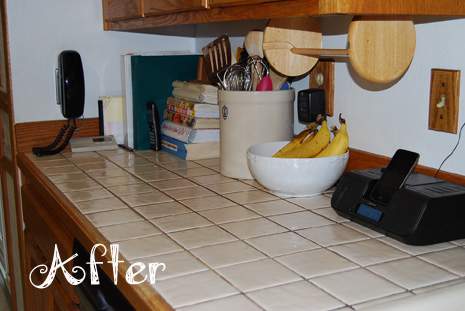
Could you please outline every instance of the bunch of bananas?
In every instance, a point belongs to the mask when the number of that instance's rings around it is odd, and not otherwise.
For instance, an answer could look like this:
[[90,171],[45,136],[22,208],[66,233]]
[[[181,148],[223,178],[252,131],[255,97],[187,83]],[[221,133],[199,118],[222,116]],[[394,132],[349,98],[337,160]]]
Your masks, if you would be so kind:
[[314,123],[295,137],[286,145],[277,152],[273,157],[278,158],[317,158],[341,155],[347,152],[349,145],[349,137],[345,120],[339,115],[340,128],[334,130],[334,137],[331,142],[331,134],[326,121],[324,119],[318,131],[318,124]]

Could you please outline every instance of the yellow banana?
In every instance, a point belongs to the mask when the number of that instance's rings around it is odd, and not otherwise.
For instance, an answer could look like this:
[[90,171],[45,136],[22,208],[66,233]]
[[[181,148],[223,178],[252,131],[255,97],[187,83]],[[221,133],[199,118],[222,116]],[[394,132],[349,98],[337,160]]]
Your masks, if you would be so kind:
[[316,135],[311,139],[307,140],[291,150],[280,156],[282,158],[310,158],[315,156],[321,152],[330,142],[330,132],[326,121],[323,121],[320,129]]
[[310,136],[317,127],[317,123],[311,123],[308,127],[308,128],[304,130],[297,135],[287,144],[272,156],[275,158],[283,157],[285,154],[301,144],[302,143]]
[[334,138],[332,142],[320,153],[315,157],[317,158],[334,156],[341,155],[347,152],[349,145],[349,138],[347,129],[347,125],[344,119],[340,118],[341,126]]

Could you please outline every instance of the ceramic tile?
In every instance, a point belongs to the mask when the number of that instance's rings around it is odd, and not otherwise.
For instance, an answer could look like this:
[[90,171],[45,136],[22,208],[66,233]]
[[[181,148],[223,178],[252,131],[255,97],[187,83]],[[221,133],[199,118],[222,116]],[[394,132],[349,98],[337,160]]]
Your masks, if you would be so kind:
[[189,306],[179,309],[179,311],[235,311],[239,310],[242,311],[261,311],[262,309],[255,304],[250,300],[243,295],[237,295],[229,297],[220,299],[213,300],[203,303],[198,304]]
[[267,189],[264,187],[259,183],[255,180],[251,179],[242,179],[241,181],[258,189],[265,190]]
[[104,169],[94,170],[87,172],[88,175],[94,178],[105,178],[103,177],[109,178],[127,176],[129,176],[129,172],[128,174],[125,170],[118,168],[116,169]]
[[199,215],[195,213],[188,213],[186,214],[157,218],[150,221],[165,232],[172,232],[195,228],[209,226],[213,224],[206,219]]
[[154,154],[148,155],[150,156],[145,155],[145,158],[156,163],[166,163],[178,161],[180,160],[179,158],[175,156],[165,152],[155,152]]
[[119,242],[121,254],[128,260],[132,260],[137,258],[141,258],[177,252],[182,250],[178,245],[169,238],[163,235],[156,235],[132,240],[128,240]]
[[102,159],[100,155],[98,153],[92,152],[81,152],[77,153],[67,152],[62,154],[64,155],[63,156],[72,161],[83,161],[88,162],[92,160],[96,160]]
[[308,211],[303,211],[305,212],[300,212],[269,217],[270,219],[291,230],[295,230],[313,227],[322,226],[327,225],[335,223],[331,221],[312,212]]
[[302,251],[314,249],[319,248],[319,246],[312,242],[292,232],[287,232],[283,233],[275,234],[249,239],[245,241],[250,244],[259,250],[272,257],[283,255],[290,254]]
[[239,204],[244,204],[262,202],[276,200],[280,199],[279,198],[263,191],[257,190],[253,190],[255,191],[248,191],[228,194],[224,195],[227,198]]
[[454,247],[454,245],[450,243],[439,243],[431,245],[424,246],[420,246],[410,245],[403,243],[388,237],[383,237],[378,240],[396,248],[409,254],[414,255],[418,255],[427,253],[446,249]]
[[88,214],[85,216],[97,227],[101,227],[106,226],[126,223],[131,222],[142,221],[143,219],[136,213],[127,207],[126,209],[120,209],[118,210],[101,212]]
[[284,200],[275,200],[277,201],[272,201],[256,203],[252,204],[247,204],[246,207],[253,210],[259,214],[263,216],[270,216],[304,211],[302,208],[294,204],[288,202]]
[[416,294],[421,294],[425,293],[439,289],[448,287],[460,284],[464,284],[464,280],[463,278],[461,279],[457,279],[450,281],[444,282],[429,286],[416,289],[415,288],[412,292]]
[[255,188],[244,183],[237,181],[232,181],[234,182],[222,183],[207,185],[206,187],[211,190],[217,193],[221,194],[225,194],[239,192],[246,191],[255,190]]
[[354,262],[363,266],[375,264],[403,258],[408,257],[409,255],[394,248],[378,241],[374,240],[366,240],[363,241],[335,246],[330,248],[330,249]]
[[233,206],[238,205],[233,202],[220,196],[210,196],[212,197],[208,197],[192,199],[180,201],[183,204],[195,211],[200,211],[218,208],[222,208],[230,206]]
[[208,267],[202,263],[188,252],[185,251],[178,252],[167,254],[150,257],[134,259],[133,262],[142,262],[147,265],[150,263],[163,263],[167,266],[164,271],[158,270],[156,276],[157,280],[163,280],[171,278],[199,272],[208,270]]
[[272,234],[279,233],[287,231],[287,229],[274,223],[271,221],[264,218],[257,219],[249,220],[246,221],[223,224],[220,226],[241,239],[246,239],[254,237]]
[[85,179],[78,181],[67,182],[56,184],[56,186],[60,191],[65,192],[77,191],[88,190],[98,189],[102,187],[100,185],[89,178],[90,179]]
[[264,259],[262,260],[256,261],[235,265],[217,269],[218,272],[236,287],[242,291],[247,292],[288,283],[301,280],[301,278],[296,274],[278,263],[270,259]]
[[135,195],[145,193],[158,191],[152,187],[148,185],[144,184],[134,184],[132,185],[123,185],[111,187],[108,188],[109,191],[118,196],[122,196]]
[[461,245],[459,246],[465,245],[465,239],[461,239],[459,240],[451,241],[451,243],[457,245]]
[[333,208],[329,207],[330,208],[324,208],[313,210],[312,211],[333,221],[338,223],[349,222],[349,219],[343,217],[339,215],[335,212]]
[[198,228],[172,233],[170,235],[172,238],[184,247],[188,249],[198,248],[199,247],[217,244],[238,240],[233,236],[227,232],[215,226],[210,227]]
[[173,179],[178,179],[181,177],[169,171],[165,170],[160,170],[158,171],[136,174],[137,177],[147,182],[148,182]]
[[300,281],[292,283],[248,293],[248,296],[266,310],[273,311],[279,311],[283,310],[290,311],[310,311],[331,310],[343,306],[344,304],[326,293],[312,284],[306,281]]
[[37,164],[36,165],[40,168],[57,167],[70,165],[73,164],[69,162],[69,160],[63,158],[60,158],[52,160],[36,161]]
[[66,182],[73,182],[83,180],[88,180],[89,178],[87,175],[82,172],[79,172],[75,173],[65,173],[56,175],[48,176],[48,177],[52,182],[56,184]]
[[409,292],[403,292],[405,293],[396,294],[385,297],[382,298],[369,301],[359,304],[352,306],[355,310],[360,310],[368,308],[371,308],[382,307],[397,300],[403,299],[409,297],[413,296],[415,295]]
[[213,185],[232,182],[234,181],[234,179],[226,177],[220,174],[215,174],[213,175],[207,175],[203,176],[193,177],[190,179],[192,180],[198,184],[203,185]]
[[146,205],[135,208],[136,211],[144,216],[145,218],[150,219],[175,215],[190,213],[192,211],[187,208],[179,203],[172,201],[174,202],[169,202],[151,205]]
[[318,249],[277,257],[275,259],[304,278],[311,278],[328,274],[350,270],[358,267],[358,266],[338,255],[325,249]]
[[305,198],[295,198],[289,199],[287,200],[298,205],[306,209],[312,210],[331,206],[331,200],[327,196],[319,195],[317,196]]
[[197,168],[201,167],[200,165],[192,161],[178,160],[180,161],[172,161],[167,163],[159,164],[162,166],[170,170],[182,170],[186,169]]
[[190,181],[186,179],[170,179],[168,180],[164,180],[151,182],[150,185],[151,185],[156,188],[163,191],[166,190],[184,188],[195,186],[195,184]]
[[121,199],[131,207],[135,207],[145,205],[168,202],[173,201],[173,200],[166,195],[159,191],[154,189],[153,192],[148,193],[129,196],[122,196]]
[[92,189],[88,190],[78,191],[73,191],[64,193],[72,202],[77,203],[77,202],[93,200],[107,198],[114,197],[111,193],[104,189]]
[[201,165],[206,166],[219,166],[220,164],[220,158],[213,158],[209,159],[205,159],[197,160],[193,161]]
[[198,248],[191,251],[195,256],[199,258],[209,266],[213,268],[217,268],[247,262],[263,259],[265,256],[242,241],[235,241],[227,243],[209,246]]
[[408,258],[402,260],[394,261],[368,267],[367,269],[377,274],[382,276],[396,284],[410,290],[421,287],[423,287],[447,281],[456,278],[456,276],[444,270],[416,258]]
[[370,300],[377,299],[399,293],[404,292],[405,290],[366,270],[362,269],[353,270],[312,279],[312,283],[314,283],[320,288],[346,303],[352,305]]
[[154,225],[147,221],[141,221],[139,222],[134,222],[122,224],[112,225],[99,228],[99,231],[107,238],[109,242],[115,242],[119,241],[139,238],[154,235],[162,233]]
[[206,271],[175,278],[158,282],[155,286],[156,290],[175,308],[194,304],[238,294],[238,291],[212,271]]
[[199,167],[197,168],[192,168],[176,170],[175,172],[180,175],[184,177],[188,177],[189,178],[203,176],[216,174],[216,172],[210,169],[203,167]]
[[216,224],[228,223],[229,222],[239,221],[257,218],[262,217],[257,214],[243,207],[239,206],[233,206],[229,207],[204,211],[199,212],[200,214]]
[[465,249],[458,247],[455,248],[427,254],[421,256],[419,257],[423,259],[451,272],[452,272],[461,276],[465,276]]
[[118,161],[119,160],[115,160],[113,161],[122,167],[128,168],[137,166],[148,165],[151,163],[145,159],[141,157],[133,157],[135,158],[122,159]]
[[139,179],[129,175],[125,175],[127,176],[111,177],[97,177],[96,180],[101,184],[106,187],[118,186],[123,185],[129,185],[141,183],[143,182]]
[[82,170],[88,172],[88,171],[104,169],[118,169],[118,166],[108,161],[102,160],[100,161],[99,161],[91,163],[86,163],[78,164],[78,167]]
[[371,229],[364,226],[358,224],[354,222],[349,222],[341,224],[343,225],[358,231],[369,236],[373,238],[377,238],[385,236],[384,235]]
[[215,193],[202,187],[198,186],[193,186],[195,187],[192,187],[177,189],[166,190],[165,193],[177,200],[185,200],[195,198],[205,197],[215,195]]
[[298,231],[297,233],[308,239],[309,239],[325,247],[368,239],[369,237],[354,230],[343,226],[338,224],[312,228],[311,228]]
[[125,168],[127,171],[135,175],[142,174],[149,174],[161,172],[168,172],[168,171],[162,168],[160,168],[149,162],[148,162],[143,165],[138,165],[130,167]]
[[46,167],[42,169],[45,175],[49,176],[63,174],[75,173],[79,173],[82,171],[72,164],[67,164],[69,165],[60,166]]
[[45,162],[53,160],[65,159],[64,154],[66,154],[67,153],[55,154],[57,155],[52,155],[45,157],[40,157],[36,156],[32,153],[27,153],[26,156],[35,162]]
[[129,208],[125,203],[114,197],[110,197],[112,198],[107,198],[87,201],[79,202],[75,203],[78,209],[84,214],[94,213],[99,212],[115,210]]

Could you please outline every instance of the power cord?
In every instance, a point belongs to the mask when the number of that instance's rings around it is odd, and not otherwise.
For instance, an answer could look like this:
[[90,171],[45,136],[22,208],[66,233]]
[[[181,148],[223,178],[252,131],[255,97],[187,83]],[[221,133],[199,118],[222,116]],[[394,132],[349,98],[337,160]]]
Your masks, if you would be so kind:
[[465,123],[463,123],[461,127],[459,132],[459,136],[457,142],[455,146],[447,157],[443,160],[441,164],[437,170],[434,176],[435,177],[437,177],[439,173],[440,173],[443,166],[452,156],[455,152],[459,146],[461,141],[462,133],[465,127]]

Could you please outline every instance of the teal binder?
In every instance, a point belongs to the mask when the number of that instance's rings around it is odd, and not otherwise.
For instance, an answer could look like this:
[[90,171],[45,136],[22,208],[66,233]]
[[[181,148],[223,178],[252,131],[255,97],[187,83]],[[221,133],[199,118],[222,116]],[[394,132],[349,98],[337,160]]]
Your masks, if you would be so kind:
[[165,110],[167,98],[172,94],[172,82],[176,80],[187,81],[196,79],[197,64],[199,55],[164,55],[162,56],[132,56],[131,60],[133,104],[134,144],[135,150],[145,150],[150,149],[149,134],[146,105],[147,101],[154,101],[158,109],[160,120],[163,120],[163,111]]

